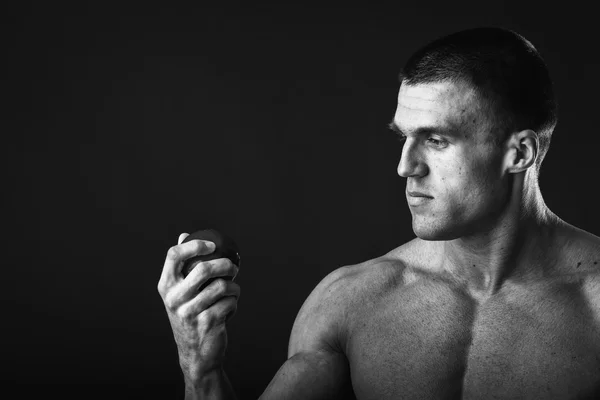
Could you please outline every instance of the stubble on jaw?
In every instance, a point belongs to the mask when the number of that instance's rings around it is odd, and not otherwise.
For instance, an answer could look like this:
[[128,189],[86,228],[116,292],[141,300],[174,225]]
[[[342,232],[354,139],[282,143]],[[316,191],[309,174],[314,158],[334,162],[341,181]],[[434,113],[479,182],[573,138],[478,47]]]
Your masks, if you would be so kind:
[[[442,177],[441,181],[468,179],[469,185],[462,187],[464,193],[455,194],[451,197],[462,199],[461,203],[467,206],[451,210],[449,215],[429,215],[432,219],[429,224],[435,230],[435,226],[445,231],[442,227],[447,227],[464,218],[471,219],[468,215],[473,211],[467,204],[475,205],[479,200],[486,198],[490,200],[500,195],[501,190],[498,185],[502,154],[501,149],[498,145],[498,136],[489,113],[489,108],[477,91],[467,84],[462,84],[454,87],[455,93],[449,95],[446,100],[448,105],[453,110],[446,114],[448,123],[455,127],[455,135],[461,143],[454,144],[463,147],[462,155],[451,161],[454,165],[450,169],[455,176]],[[450,229],[435,240],[451,240],[462,234],[455,229]],[[491,206],[489,218],[493,220],[502,206],[496,202],[495,206]],[[450,195],[451,187],[445,187],[446,194]],[[422,220],[420,224],[426,222]]]
[[[457,208],[452,207],[446,210],[449,214],[445,215],[444,209],[428,210],[425,215],[416,210],[410,210],[413,217],[413,231],[424,240],[450,240],[460,233],[452,228],[453,222],[470,218],[469,203],[474,204],[478,202],[478,193],[488,199],[496,193],[497,173],[501,154],[495,140],[493,120],[490,116],[490,107],[473,86],[463,82],[442,82],[425,85],[424,90],[412,90],[410,86],[402,88],[399,99],[397,115],[403,107],[405,111],[411,110],[410,119],[404,121],[410,127],[418,127],[421,111],[432,116],[423,118],[424,123],[440,124],[450,129],[455,139],[450,153],[444,152],[440,154],[433,152],[429,162],[436,173],[444,175],[436,178],[439,191],[434,201],[441,202],[443,197],[458,199]],[[449,193],[456,189],[465,193]],[[460,203],[468,206],[461,208]]]

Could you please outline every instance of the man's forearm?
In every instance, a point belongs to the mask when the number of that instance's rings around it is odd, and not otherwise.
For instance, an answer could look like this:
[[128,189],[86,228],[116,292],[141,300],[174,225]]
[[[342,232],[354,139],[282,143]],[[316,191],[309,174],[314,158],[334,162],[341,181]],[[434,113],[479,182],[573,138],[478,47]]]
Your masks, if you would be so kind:
[[223,369],[218,369],[198,379],[190,379],[186,378],[185,383],[185,400],[237,400],[235,393],[229,380]]

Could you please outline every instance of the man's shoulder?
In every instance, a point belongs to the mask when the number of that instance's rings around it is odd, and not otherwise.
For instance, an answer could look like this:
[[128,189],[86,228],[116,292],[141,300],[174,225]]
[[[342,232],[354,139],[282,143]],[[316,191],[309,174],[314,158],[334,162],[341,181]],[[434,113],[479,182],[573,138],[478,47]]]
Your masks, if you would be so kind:
[[393,249],[381,256],[356,264],[342,267],[332,273],[328,280],[336,279],[339,296],[349,296],[348,303],[353,299],[357,301],[362,301],[364,296],[375,296],[389,290],[399,289],[404,283],[406,272],[416,270],[427,271],[433,273],[433,266],[439,265],[438,255],[434,243],[415,238]]
[[572,226],[572,233],[570,242],[571,246],[571,253],[581,253],[591,259],[594,258],[596,262],[600,262],[600,260],[596,260],[600,257],[600,237],[582,229]]
[[558,248],[557,265],[561,273],[572,274],[585,274],[590,276],[600,274],[600,237],[582,229],[566,223],[560,232],[561,241],[555,246]]
[[[414,239],[396,248],[381,256],[355,264],[346,265],[329,272],[315,287],[306,302],[318,305],[321,312],[327,308],[337,313],[355,309],[362,301],[366,300],[365,296],[375,296],[384,291],[398,288],[403,282],[403,277],[406,270],[423,264],[423,256],[428,254],[420,239]],[[421,258],[417,257],[421,253]]]
[[314,288],[302,306],[295,321],[290,342],[289,353],[293,354],[303,348],[343,348],[347,331],[353,320],[353,316],[361,310],[363,306],[377,300],[384,292],[396,289],[402,284],[404,271],[407,267],[406,258],[410,256],[415,244],[411,241],[379,257],[355,264],[342,266],[328,273]]
[[595,314],[600,316],[600,237],[582,229],[566,223],[560,232],[561,242],[557,244],[558,254],[556,258],[557,261],[551,276],[558,279],[563,282],[576,285],[581,288],[587,303]]
[[600,238],[582,230],[582,235],[578,235],[578,239],[571,244],[571,248],[567,256],[569,262],[571,271],[576,271],[569,275],[577,277],[577,281],[581,284],[583,294],[587,304],[597,324],[600,319]]
[[395,257],[384,255],[384,256],[352,265],[346,265],[335,269],[328,273],[313,289],[304,302],[294,322],[288,350],[289,356],[301,351],[311,351],[317,349],[332,351],[344,351],[348,329],[354,314],[368,301],[385,287],[395,284],[404,267],[402,261]]

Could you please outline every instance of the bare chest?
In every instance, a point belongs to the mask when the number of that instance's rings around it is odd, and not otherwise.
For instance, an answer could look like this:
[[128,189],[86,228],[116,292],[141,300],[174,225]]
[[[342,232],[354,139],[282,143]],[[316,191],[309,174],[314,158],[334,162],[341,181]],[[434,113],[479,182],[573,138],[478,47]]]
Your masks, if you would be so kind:
[[350,364],[353,388],[358,399],[480,399],[487,398],[510,399],[548,399],[595,398],[594,393],[600,389],[600,335],[598,316],[576,285],[548,285],[537,287],[508,286],[484,303],[477,303],[459,290],[438,282],[425,281],[408,285],[400,292],[367,300],[355,314],[346,345],[347,356]]

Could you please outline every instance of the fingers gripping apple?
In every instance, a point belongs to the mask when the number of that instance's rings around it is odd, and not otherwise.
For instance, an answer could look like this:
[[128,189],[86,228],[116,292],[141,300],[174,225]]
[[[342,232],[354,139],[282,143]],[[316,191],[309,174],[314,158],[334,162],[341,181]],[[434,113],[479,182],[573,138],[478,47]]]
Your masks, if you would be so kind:
[[158,290],[165,305],[177,346],[181,367],[187,382],[197,382],[221,369],[227,344],[226,323],[236,311],[240,290],[239,285],[233,281],[239,269],[240,258],[238,247],[232,239],[213,229],[207,229],[189,235],[181,234],[177,245],[169,249],[158,286]]

